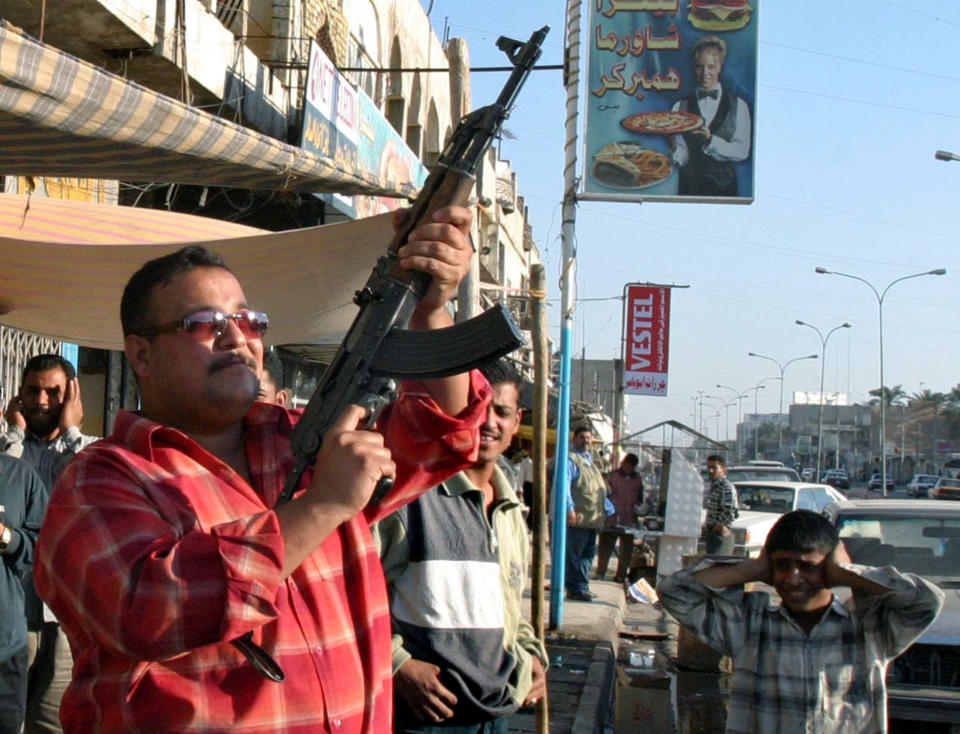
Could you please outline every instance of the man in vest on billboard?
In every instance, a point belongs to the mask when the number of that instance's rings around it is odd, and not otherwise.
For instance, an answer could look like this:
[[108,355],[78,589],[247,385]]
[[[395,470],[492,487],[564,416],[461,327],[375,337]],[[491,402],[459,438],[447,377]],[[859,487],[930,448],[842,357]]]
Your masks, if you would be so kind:
[[593,434],[588,426],[575,427],[568,465],[569,485],[567,495],[567,524],[565,586],[568,600],[591,602],[595,596],[589,589],[589,574],[596,555],[598,531],[605,525],[607,488],[602,472],[595,464],[590,451]]
[[746,160],[750,156],[751,122],[749,109],[745,101],[721,87],[720,78],[727,52],[726,42],[717,36],[703,36],[695,43],[692,50],[693,66],[697,87],[692,95],[675,103],[672,110],[700,115],[704,123],[690,132],[670,137],[669,142],[673,151],[672,160],[679,168],[679,195],[734,197],[738,195],[737,181],[734,163]]

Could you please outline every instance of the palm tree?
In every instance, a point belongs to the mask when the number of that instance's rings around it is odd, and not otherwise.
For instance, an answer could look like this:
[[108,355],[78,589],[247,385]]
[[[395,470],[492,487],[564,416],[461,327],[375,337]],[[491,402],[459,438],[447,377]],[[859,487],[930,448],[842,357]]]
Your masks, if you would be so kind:
[[943,406],[948,404],[950,395],[925,389],[910,396],[909,409],[913,416],[913,421],[917,422],[918,436],[918,451],[919,449],[919,435],[925,434],[929,436],[929,453],[924,450],[923,452],[931,462],[935,471],[939,465],[938,456],[938,417],[943,416]]
[[956,384],[947,394],[948,407],[955,410],[960,408],[960,384]]
[[869,394],[874,397],[870,400],[870,405],[879,407],[881,395],[886,406],[889,407],[902,404],[907,396],[906,392],[902,389],[902,385],[896,385],[892,387],[884,387],[870,390]]
[[916,403],[919,403],[934,406],[938,408],[947,402],[950,398],[950,394],[938,392],[934,392],[929,389],[925,389],[910,396],[908,406],[912,406]]

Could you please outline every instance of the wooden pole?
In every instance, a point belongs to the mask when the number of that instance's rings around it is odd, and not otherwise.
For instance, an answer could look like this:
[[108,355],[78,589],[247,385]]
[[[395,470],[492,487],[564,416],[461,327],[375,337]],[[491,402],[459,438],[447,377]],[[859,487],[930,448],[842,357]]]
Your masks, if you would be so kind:
[[[545,270],[543,264],[533,264],[530,269],[533,355],[534,369],[534,400],[532,420],[532,459],[534,474],[532,504],[533,553],[531,579],[531,596],[532,626],[537,637],[543,641],[545,629],[545,602],[544,585],[546,577],[545,569],[547,516],[546,509],[546,462],[549,360],[549,349],[547,331]],[[547,734],[549,730],[549,690],[536,707],[536,734]]]

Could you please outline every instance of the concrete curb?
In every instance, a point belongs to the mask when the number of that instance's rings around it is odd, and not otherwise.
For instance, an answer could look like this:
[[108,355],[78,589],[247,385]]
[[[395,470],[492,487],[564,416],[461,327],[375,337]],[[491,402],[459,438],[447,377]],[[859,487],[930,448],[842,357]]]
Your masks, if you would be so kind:
[[614,677],[616,662],[616,651],[605,641],[600,641],[594,651],[593,657],[587,674],[587,678],[579,699],[572,727],[572,732],[579,733],[602,734],[612,698]]

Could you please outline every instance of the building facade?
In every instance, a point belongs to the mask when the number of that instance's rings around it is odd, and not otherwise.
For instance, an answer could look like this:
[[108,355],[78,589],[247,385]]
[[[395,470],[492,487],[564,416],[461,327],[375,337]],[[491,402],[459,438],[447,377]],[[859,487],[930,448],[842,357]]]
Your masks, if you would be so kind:
[[[426,168],[435,163],[458,120],[473,107],[469,81],[469,51],[461,38],[441,42],[419,0],[60,0],[42,5],[32,0],[4,0],[2,17],[33,37],[135,83],[287,143],[300,146],[312,44],[317,44],[352,88],[370,100],[401,143]],[[278,230],[334,222],[352,214],[337,196],[289,195],[164,182],[81,180],[3,176],[3,191],[188,212]],[[467,314],[503,301],[526,328],[528,268],[539,259],[516,178],[507,161],[500,161],[493,146],[478,177],[474,241],[478,254],[477,270],[459,304]],[[87,416],[106,432],[117,409],[136,401],[120,353],[89,354],[82,347],[77,358]],[[58,343],[0,326],[0,382],[5,398],[17,389],[21,364],[32,353],[63,349]],[[323,365],[306,364],[292,355],[284,355],[285,369],[303,399]],[[403,199],[392,199],[387,208],[404,205]],[[360,214],[377,213],[360,207]]]

